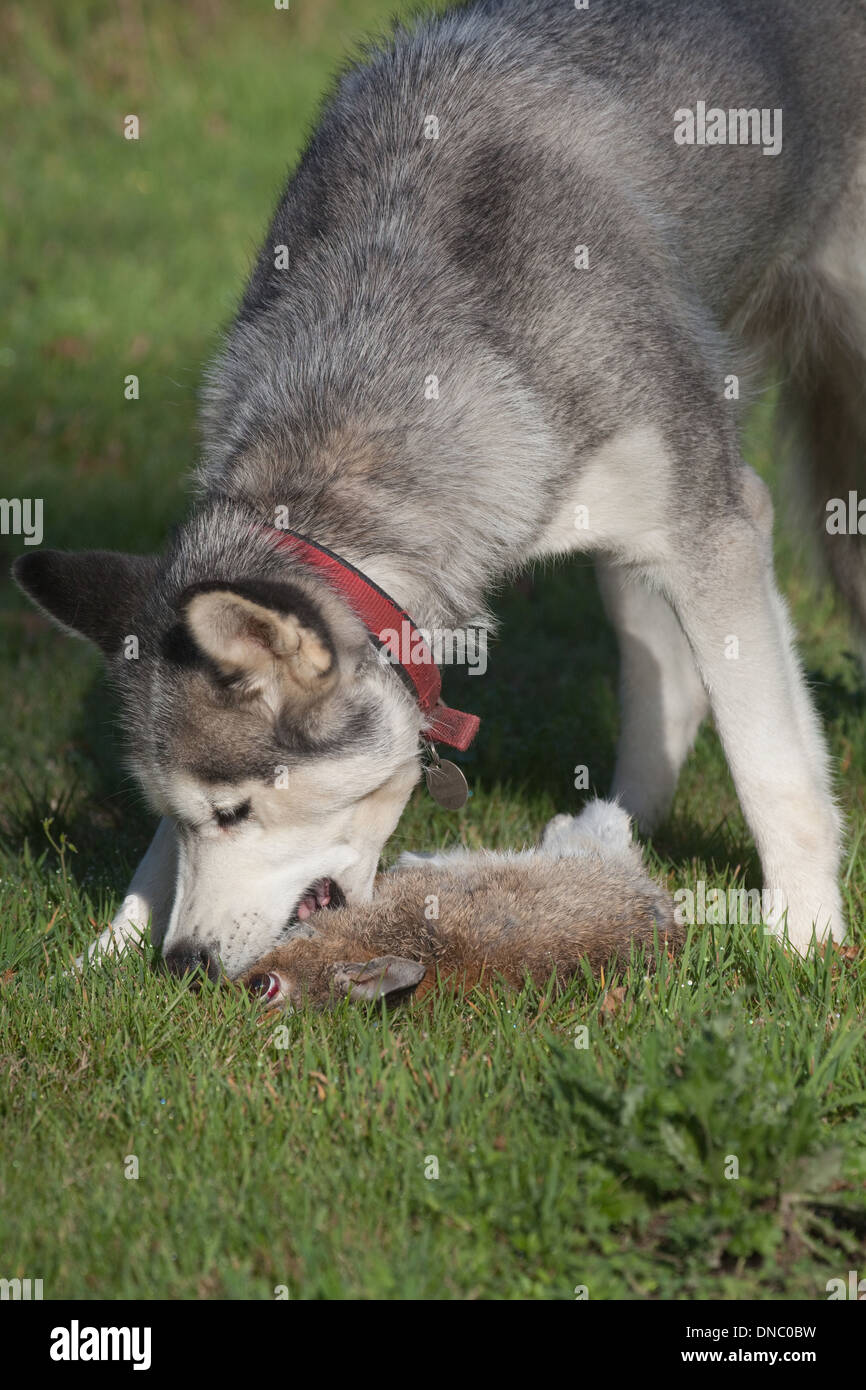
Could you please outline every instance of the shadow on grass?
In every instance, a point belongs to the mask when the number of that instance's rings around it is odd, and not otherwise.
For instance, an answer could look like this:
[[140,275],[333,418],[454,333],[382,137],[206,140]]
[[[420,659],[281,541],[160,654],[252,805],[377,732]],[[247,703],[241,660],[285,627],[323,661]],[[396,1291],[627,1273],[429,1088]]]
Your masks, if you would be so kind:
[[749,887],[760,885],[762,878],[760,860],[746,828],[738,813],[737,824],[732,825],[727,816],[710,827],[691,817],[675,810],[652,837],[650,843],[655,854],[665,861],[673,863],[680,871],[678,876],[687,882],[693,860],[707,865],[707,870],[712,878],[727,879],[733,870],[740,884]]
[[443,670],[443,692],[448,702],[478,714],[483,722],[477,742],[465,755],[446,753],[463,764],[477,782],[526,789],[549,798],[559,810],[577,810],[587,793],[575,789],[575,768],[587,767],[590,788],[604,794],[612,776],[617,721],[616,702],[617,657],[615,640],[604,615],[591,566],[585,560],[561,564],[554,570],[538,570],[498,596],[494,606],[499,622],[498,636],[490,641],[487,673],[476,677],[456,668]]
[[849,663],[844,675],[835,675],[831,677],[820,671],[808,669],[806,677],[822,721],[827,724],[852,720],[861,724],[866,710],[866,685],[858,657],[851,651],[846,651],[844,655]]
[[110,892],[118,891],[118,865],[125,872],[131,871],[153,833],[155,821],[123,763],[123,746],[116,728],[117,703],[105,680],[99,677],[87,691],[61,768],[65,778],[59,792],[57,774],[14,778],[13,789],[0,819],[0,846],[7,854],[17,856],[27,847],[34,859],[45,853],[45,863],[53,869],[59,861],[53,845],[64,839],[76,847],[77,855],[71,862],[70,875]]

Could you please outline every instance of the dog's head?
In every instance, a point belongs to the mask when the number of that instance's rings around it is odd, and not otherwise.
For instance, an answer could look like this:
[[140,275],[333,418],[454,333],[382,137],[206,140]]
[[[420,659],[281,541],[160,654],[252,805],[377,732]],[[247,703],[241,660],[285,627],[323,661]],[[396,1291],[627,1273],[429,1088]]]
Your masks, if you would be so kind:
[[380,661],[365,629],[341,598],[316,576],[282,567],[266,549],[241,578],[187,582],[195,572],[188,538],[182,553],[165,561],[106,552],[36,552],[20,557],[14,575],[27,594],[63,627],[94,642],[104,653],[121,695],[133,769],[153,806],[177,824],[179,861],[174,903],[161,949],[174,964],[198,961],[236,977],[299,927],[318,907],[369,898],[379,856],[419,775],[420,710],[391,670]]

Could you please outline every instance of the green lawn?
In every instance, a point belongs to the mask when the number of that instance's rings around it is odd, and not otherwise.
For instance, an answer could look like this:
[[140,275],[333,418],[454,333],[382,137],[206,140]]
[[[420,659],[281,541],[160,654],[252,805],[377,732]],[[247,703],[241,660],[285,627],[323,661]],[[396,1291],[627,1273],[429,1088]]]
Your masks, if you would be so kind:
[[[839,795],[851,823],[845,883],[855,948],[831,959],[792,963],[754,929],[700,929],[683,959],[648,982],[641,968],[610,984],[576,984],[563,1000],[475,996],[384,1019],[347,1009],[327,1018],[290,1019],[288,1048],[239,993],[208,990],[196,996],[135,960],[78,978],[60,972],[110,915],[153,825],[121,766],[110,698],[94,653],[54,632],[4,581],[0,598],[0,989],[0,1277],[43,1278],[46,1298],[272,1298],[280,1285],[294,1298],[573,1298],[579,1285],[593,1298],[826,1298],[826,1281],[866,1267],[866,1190],[863,918],[866,899],[866,700],[840,613],[779,520],[779,564],[839,769]],[[44,498],[46,545],[154,548],[185,509],[185,476],[196,459],[195,392],[204,363],[231,312],[286,169],[296,157],[335,63],[394,8],[390,0],[293,0],[288,14],[263,3],[22,4],[0,16],[4,283],[0,287],[0,495]],[[599,791],[608,784],[616,730],[616,654],[586,564],[540,573],[498,602],[504,628],[486,679],[447,678],[449,700],[484,716],[482,735],[464,762],[475,793],[462,814],[444,813],[418,790],[390,848],[522,844],[557,810],[578,809],[571,768],[584,762]],[[669,886],[759,884],[757,863],[714,732],[706,728],[685,771],[672,816],[648,852]],[[770,398],[752,421],[746,455],[772,483]],[[122,139],[123,116],[140,115],[141,141]],[[140,400],[124,401],[123,376],[140,375]],[[0,536],[4,574],[22,543]]]

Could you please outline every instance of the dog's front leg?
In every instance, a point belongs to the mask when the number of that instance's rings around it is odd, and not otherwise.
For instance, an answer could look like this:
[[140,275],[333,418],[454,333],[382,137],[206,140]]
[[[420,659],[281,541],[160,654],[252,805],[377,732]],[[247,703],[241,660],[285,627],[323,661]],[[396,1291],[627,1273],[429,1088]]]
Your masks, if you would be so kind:
[[174,823],[165,816],[160,822],[149,848],[135,871],[123,902],[110,925],[88,949],[87,955],[90,960],[106,954],[115,955],[140,942],[150,925],[152,943],[159,947],[167,929],[174,899],[177,871],[177,838]]

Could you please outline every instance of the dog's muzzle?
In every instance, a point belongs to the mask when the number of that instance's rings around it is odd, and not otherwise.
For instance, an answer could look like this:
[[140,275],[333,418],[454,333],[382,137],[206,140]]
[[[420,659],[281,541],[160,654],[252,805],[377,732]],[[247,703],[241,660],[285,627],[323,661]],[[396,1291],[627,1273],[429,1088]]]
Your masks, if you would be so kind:
[[202,973],[213,982],[220,980],[221,968],[216,953],[198,941],[187,939],[177,943],[168,950],[164,957],[165,967],[169,973],[177,977]]

